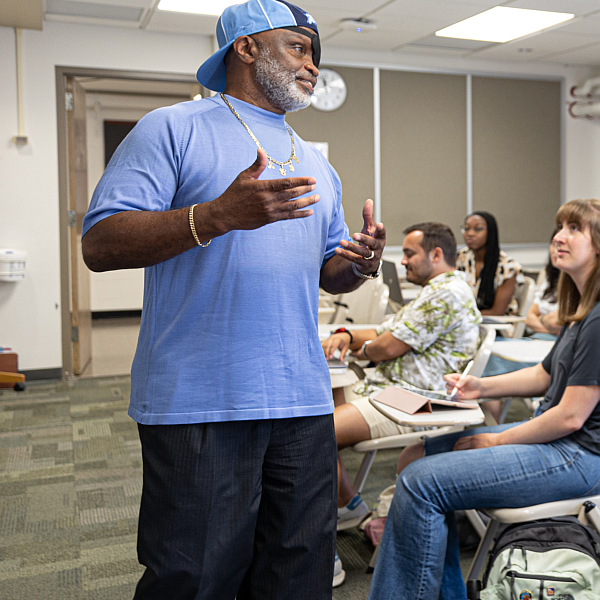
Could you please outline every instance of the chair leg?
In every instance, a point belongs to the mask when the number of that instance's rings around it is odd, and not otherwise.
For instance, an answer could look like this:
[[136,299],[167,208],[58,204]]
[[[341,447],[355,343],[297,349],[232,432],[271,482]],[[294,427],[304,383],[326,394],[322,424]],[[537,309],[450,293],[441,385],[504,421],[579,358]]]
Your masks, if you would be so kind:
[[465,513],[468,519],[476,531],[481,539],[485,534],[486,529],[486,525],[481,518],[477,510],[466,510]]
[[368,573],[372,573],[374,569],[376,562],[381,543],[381,540],[380,542],[375,548],[366,571]]
[[364,457],[358,470],[354,480],[353,486],[355,494],[360,494],[363,488],[377,453],[377,450],[372,450],[367,452],[366,452]]
[[505,400],[500,416],[498,424],[504,424],[509,409],[512,401],[512,397],[506,397]]
[[481,540],[470,568],[467,577],[467,581],[472,580],[477,578],[482,568],[493,542],[494,538],[499,527],[500,523],[491,519]]

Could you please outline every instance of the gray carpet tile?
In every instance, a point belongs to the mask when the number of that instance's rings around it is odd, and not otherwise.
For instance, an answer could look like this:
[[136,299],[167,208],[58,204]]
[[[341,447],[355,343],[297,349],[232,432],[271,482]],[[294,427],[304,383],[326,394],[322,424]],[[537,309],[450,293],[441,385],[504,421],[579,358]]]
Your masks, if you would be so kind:
[[[127,416],[130,387],[129,376],[81,379],[67,382],[36,382],[28,384],[26,391],[0,390],[0,598],[16,600],[129,600],[143,570],[136,558],[137,517],[141,492],[141,453],[136,424]],[[339,533],[338,550],[347,575],[345,583],[333,592],[334,600],[366,599],[371,577],[366,571],[374,548],[359,529]],[[394,482],[398,450],[386,450],[378,453],[362,495],[369,506],[373,504],[381,490]],[[349,472],[354,473],[363,456],[346,448],[343,457]],[[526,418],[522,403],[514,402],[509,413],[510,421]],[[463,553],[463,569],[467,568],[473,552]]]

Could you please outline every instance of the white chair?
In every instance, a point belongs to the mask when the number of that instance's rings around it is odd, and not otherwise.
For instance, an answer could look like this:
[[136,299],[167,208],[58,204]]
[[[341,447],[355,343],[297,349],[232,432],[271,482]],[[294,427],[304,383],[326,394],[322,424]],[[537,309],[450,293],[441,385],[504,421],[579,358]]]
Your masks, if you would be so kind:
[[[525,276],[522,284],[518,286],[515,292],[515,298],[517,302],[518,308],[517,316],[525,318],[534,299],[536,282],[531,278]],[[524,320],[515,323],[511,337],[516,338],[523,337],[525,330],[525,323]]]
[[337,310],[330,323],[341,324],[378,324],[383,321],[388,303],[389,297],[389,287],[383,282],[381,278],[376,278],[378,279],[366,281],[356,290],[352,292],[340,295],[333,303],[337,306]]
[[[360,494],[363,488],[378,450],[402,448],[412,443],[420,441],[424,434],[423,431],[388,436],[360,442],[352,446],[353,451],[365,454],[354,480],[353,484],[354,492]],[[483,373],[489,359],[496,332],[494,328],[484,325],[480,325],[480,342],[479,347],[473,359],[474,363],[471,374],[478,377]],[[464,426],[445,426],[432,430],[427,430],[427,437],[435,437],[444,434],[462,430]]]
[[583,524],[593,526],[600,534],[600,495],[588,497],[583,497],[567,500],[548,503],[520,508],[506,509],[508,508],[486,509],[481,511],[490,518],[472,563],[466,581],[473,581],[478,578],[486,558],[492,546],[500,524],[510,524],[562,516],[575,515]]

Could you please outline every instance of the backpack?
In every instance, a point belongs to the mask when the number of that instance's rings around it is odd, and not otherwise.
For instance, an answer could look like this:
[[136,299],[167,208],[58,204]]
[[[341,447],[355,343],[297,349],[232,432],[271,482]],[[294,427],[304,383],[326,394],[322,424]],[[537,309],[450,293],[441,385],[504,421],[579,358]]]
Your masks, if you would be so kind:
[[565,516],[512,525],[503,530],[493,548],[483,579],[483,588],[480,593],[480,600],[600,600],[600,536],[591,528],[584,525],[574,517]]

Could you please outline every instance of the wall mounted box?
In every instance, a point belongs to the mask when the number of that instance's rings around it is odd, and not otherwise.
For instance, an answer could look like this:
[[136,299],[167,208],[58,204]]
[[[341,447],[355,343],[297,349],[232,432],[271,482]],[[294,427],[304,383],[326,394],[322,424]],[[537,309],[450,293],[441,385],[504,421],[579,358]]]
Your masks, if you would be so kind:
[[10,249],[0,249],[0,281],[7,282],[14,282],[23,280],[25,276],[25,272],[27,252],[26,251]]

